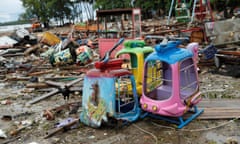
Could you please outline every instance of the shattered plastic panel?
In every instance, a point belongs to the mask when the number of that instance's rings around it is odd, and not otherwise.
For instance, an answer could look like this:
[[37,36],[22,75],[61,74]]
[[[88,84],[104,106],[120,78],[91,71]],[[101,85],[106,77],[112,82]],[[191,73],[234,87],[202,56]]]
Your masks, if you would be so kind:
[[205,23],[205,28],[207,37],[211,40],[214,45],[219,45],[227,43],[233,43],[240,42],[240,27],[239,22],[240,24],[240,19],[238,18],[236,19],[229,19],[221,21],[211,22],[209,22]]

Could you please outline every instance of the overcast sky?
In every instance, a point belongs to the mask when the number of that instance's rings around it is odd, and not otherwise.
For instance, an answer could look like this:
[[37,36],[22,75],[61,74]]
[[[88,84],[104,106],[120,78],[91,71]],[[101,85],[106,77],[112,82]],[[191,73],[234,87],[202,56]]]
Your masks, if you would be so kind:
[[24,7],[23,9],[22,4],[20,0],[1,0],[0,5],[0,22],[4,22],[17,20],[19,15],[24,12]]

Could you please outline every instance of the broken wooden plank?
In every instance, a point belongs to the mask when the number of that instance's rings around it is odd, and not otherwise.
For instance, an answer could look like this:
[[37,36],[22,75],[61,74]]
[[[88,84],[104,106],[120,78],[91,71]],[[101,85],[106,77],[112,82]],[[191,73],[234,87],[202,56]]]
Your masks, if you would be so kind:
[[4,57],[9,57],[20,56],[24,56],[24,53],[16,53],[12,54],[7,54],[1,55]]
[[50,132],[48,132],[46,136],[45,135],[44,139],[48,138],[61,131],[63,131],[69,129],[71,129],[69,128],[78,123],[79,123],[79,119],[76,119],[71,122],[61,127],[55,129]]
[[240,51],[227,51],[223,50],[225,51],[222,50],[217,52],[219,53],[218,54],[232,55],[236,56],[240,56]]
[[54,90],[48,93],[34,99],[28,102],[27,105],[35,104],[36,103],[44,99],[48,98],[53,95],[59,93],[59,90],[57,89]]
[[16,76],[12,76],[14,77],[8,77],[7,80],[10,81],[28,81],[32,78],[30,77]]
[[42,71],[30,73],[27,75],[31,76],[35,76],[39,75],[46,74],[53,72],[53,70],[49,70],[45,71]]
[[231,99],[233,100],[225,99],[216,99],[212,100],[204,100],[199,103],[199,109],[204,109],[204,112],[196,118],[199,119],[206,120],[223,119],[233,119],[239,117],[240,117],[240,104],[239,106],[240,100],[238,99]]
[[11,137],[10,139],[6,140],[0,144],[7,144],[13,142],[18,139],[22,137],[21,136],[17,136],[15,137]]
[[211,108],[214,107],[222,107],[226,108],[233,107],[240,108],[240,99],[204,99],[197,105],[200,107],[206,108],[207,107]]
[[24,52],[24,56],[28,56],[29,55],[33,52],[36,51],[36,50],[41,48],[40,45],[37,45],[30,47],[25,50]]
[[222,119],[233,119],[239,117],[240,117],[240,109],[233,109],[235,108],[231,109],[214,109],[214,110],[210,108],[205,108],[204,111],[197,119],[207,120]]
[[27,85],[26,83],[26,88],[47,88],[50,86],[48,84],[44,83],[28,83]]
[[[65,97],[69,97],[69,93],[75,91],[73,90],[82,91],[82,89],[80,88],[75,88],[71,89],[70,87],[75,84],[81,81],[83,81],[83,78],[81,77],[79,78],[74,80],[66,84],[61,82],[48,81],[44,82],[49,86],[56,87],[56,89],[48,93],[36,98],[33,100],[27,103],[29,105],[33,104],[49,97],[54,95],[58,93],[62,93],[64,97],[65,99]],[[83,76],[83,75],[84,74],[80,75]]]

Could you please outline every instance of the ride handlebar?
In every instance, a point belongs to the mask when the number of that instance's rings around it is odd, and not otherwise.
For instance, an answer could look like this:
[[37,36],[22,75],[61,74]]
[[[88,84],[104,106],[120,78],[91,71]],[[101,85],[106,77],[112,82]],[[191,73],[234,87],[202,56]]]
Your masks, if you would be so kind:
[[104,56],[100,61],[105,63],[108,62],[110,56],[113,51],[122,43],[123,43],[124,39],[125,38],[120,38],[118,42],[112,47],[114,48],[112,48],[108,51],[106,52]]

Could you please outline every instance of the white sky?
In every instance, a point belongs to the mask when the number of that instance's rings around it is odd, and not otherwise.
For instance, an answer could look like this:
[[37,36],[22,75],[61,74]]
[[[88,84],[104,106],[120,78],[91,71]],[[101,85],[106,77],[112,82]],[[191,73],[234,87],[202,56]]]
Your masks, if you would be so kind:
[[0,5],[0,22],[4,22],[17,20],[19,15],[24,12],[24,7],[23,9],[22,4],[20,0],[1,0]]
[[[24,12],[24,8],[23,8],[21,0],[1,0],[0,3],[0,23],[4,22],[13,21],[17,20],[20,14]],[[86,15],[84,12],[83,15],[84,20],[86,20]]]

